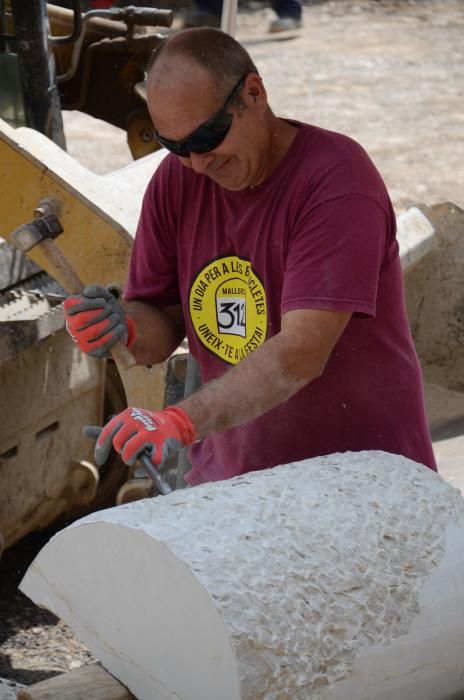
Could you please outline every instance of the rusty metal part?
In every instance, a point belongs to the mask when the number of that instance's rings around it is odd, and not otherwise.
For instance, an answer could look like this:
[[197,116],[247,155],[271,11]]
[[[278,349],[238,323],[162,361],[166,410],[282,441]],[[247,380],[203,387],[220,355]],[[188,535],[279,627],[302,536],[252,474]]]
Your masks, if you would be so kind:
[[53,240],[64,231],[56,215],[50,214],[42,217],[38,217],[31,222],[23,225],[11,233],[9,240],[20,252],[27,253],[35,247],[39,246],[45,256],[51,264],[53,268],[57,269],[61,274],[62,279],[64,279],[66,288],[69,293],[78,293],[83,289],[83,285],[80,279]]
[[[88,36],[86,37],[87,27],[98,18],[103,18],[112,22],[120,20],[123,21],[127,28],[125,32],[133,43],[134,49],[137,50],[137,45],[143,37],[137,37],[138,41],[134,41],[134,29],[136,25],[159,26],[171,26],[173,19],[173,13],[169,10],[161,10],[146,8],[139,8],[127,7],[121,10],[92,10],[86,13],[82,19],[82,30],[79,37],[74,44],[67,71],[57,76],[57,82],[62,83],[73,78],[77,70],[86,38],[88,43],[91,43]],[[103,37],[112,37],[113,32],[107,31]],[[69,14],[67,17],[67,24],[69,24]],[[61,19],[67,16],[62,14]]]
[[64,230],[62,225],[57,215],[61,209],[61,202],[51,197],[41,199],[34,211],[34,221],[24,224],[10,234],[9,240],[20,252],[27,253],[35,247],[39,246],[53,266],[60,271],[66,282],[67,291],[71,293],[79,292],[84,286],[72,267],[60,250],[53,242]]
[[146,105],[134,88],[137,84],[144,81],[146,65],[152,52],[161,42],[163,37],[158,34],[136,36],[131,40],[124,37],[118,37],[113,39],[105,38],[86,47],[75,75],[71,80],[60,83],[61,101],[64,109],[77,109],[124,129],[129,115],[137,113],[150,119]]
[[151,8],[145,7],[127,6],[122,8],[113,8],[109,11],[113,19],[123,21],[128,27],[131,33],[136,25],[156,27],[158,26],[167,27],[171,27],[173,20],[173,14],[172,10]]
[[55,239],[63,230],[62,226],[57,217],[53,214],[45,214],[39,217],[31,223],[22,226],[12,233],[10,239],[15,247],[21,252],[26,253],[38,244],[43,242],[45,238],[50,238]]
[[[83,29],[77,42],[72,45],[56,45],[52,47],[57,70],[57,83],[73,78],[82,53],[86,46],[105,37],[113,38],[119,36],[127,36],[127,27],[121,22],[104,19],[105,12],[102,17],[102,11],[93,11],[83,16]],[[56,35],[67,35],[71,30],[73,19],[72,10],[51,4],[47,4],[48,16],[52,33]]]
[[[72,50],[65,46],[57,46],[53,48],[58,70],[61,104],[63,109],[77,109],[127,131],[129,147],[134,158],[139,158],[157,150],[159,146],[153,137],[153,128],[145,100],[136,89],[137,84],[144,83],[145,69],[152,52],[160,44],[164,37],[157,33],[139,34],[133,31],[136,26],[143,23],[152,26],[169,26],[172,21],[172,11],[125,7],[107,11],[97,10],[84,14],[82,34]],[[48,7],[53,31],[66,33],[70,30],[72,12],[54,7]],[[113,20],[103,19],[111,16]]]
[[92,463],[86,460],[74,460],[69,482],[71,493],[70,501],[75,505],[79,506],[87,504],[91,502],[96,497],[99,483],[99,473],[97,467]]
[[72,0],[72,5],[73,19],[72,30],[69,35],[61,36],[49,36],[48,39],[51,44],[59,45],[72,44],[79,40],[80,37],[83,30],[82,25],[82,17],[80,4],[80,0]]
[[155,494],[154,482],[149,477],[142,477],[133,479],[132,479],[123,484],[119,490],[116,497],[116,504],[121,505],[146,498],[152,498]]

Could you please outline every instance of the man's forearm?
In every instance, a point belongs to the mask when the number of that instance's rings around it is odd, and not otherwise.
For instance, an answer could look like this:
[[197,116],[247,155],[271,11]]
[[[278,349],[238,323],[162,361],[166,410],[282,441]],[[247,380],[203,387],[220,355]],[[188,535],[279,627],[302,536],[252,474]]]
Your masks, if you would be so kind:
[[158,363],[168,359],[181,342],[185,334],[184,325],[179,315],[174,316],[165,310],[140,301],[125,301],[123,305],[126,312],[133,319],[136,329],[135,341],[130,349],[136,360],[137,364],[149,365]]
[[204,437],[215,432],[220,432],[249,421],[259,416],[288,399],[310,381],[321,374],[323,367],[319,357],[315,353],[313,362],[309,362],[303,376],[292,367],[292,363],[288,361],[287,347],[281,336],[277,335],[265,343],[219,379],[206,385],[196,393],[181,402],[179,406],[185,410],[195,426],[197,437]]
[[321,376],[332,351],[350,319],[351,312],[304,309],[291,311],[282,317],[282,330],[217,380],[212,382],[179,404],[186,412],[193,423],[198,437],[204,437],[214,432],[223,431],[254,419],[287,400],[311,381]]
[[[150,453],[154,465],[160,464],[165,449],[174,441],[181,445],[189,445],[197,438],[205,437],[211,433],[224,431],[254,419],[287,400],[308,383],[321,375],[333,349],[349,320],[351,313],[308,309],[291,310],[282,316],[281,331],[270,339],[217,380],[210,383],[175,406],[157,413],[129,408],[114,417],[108,425],[103,440],[106,449],[112,445],[123,457],[127,464],[132,464],[138,453],[151,446]],[[163,331],[165,353],[170,354],[172,344],[180,342],[184,328],[181,305],[164,309],[169,321],[150,307],[132,307],[131,311],[138,325],[142,324],[143,332],[138,340],[136,357],[139,361],[148,362],[159,361],[160,355],[153,361],[154,354],[144,348],[156,343],[157,332]],[[134,448],[127,452],[127,443],[132,443]],[[134,430],[138,441],[134,444]],[[119,435],[119,430],[127,431]],[[97,443],[98,450],[103,445]],[[165,338],[170,338],[171,344]]]

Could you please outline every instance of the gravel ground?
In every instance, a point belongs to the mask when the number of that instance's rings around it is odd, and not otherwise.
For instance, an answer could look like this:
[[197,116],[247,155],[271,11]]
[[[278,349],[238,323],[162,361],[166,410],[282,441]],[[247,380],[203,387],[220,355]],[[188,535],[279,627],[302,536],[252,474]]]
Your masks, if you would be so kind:
[[[433,203],[450,200],[464,206],[464,101],[464,8],[462,0],[333,0],[305,6],[303,31],[280,37],[266,35],[266,28],[273,13],[260,5],[239,13],[237,36],[247,47],[261,71],[275,112],[349,134],[362,143],[384,175],[398,214],[415,202]],[[47,538],[46,534],[33,536],[6,552],[0,564],[0,677],[28,685],[89,662],[91,657],[66,626],[48,613],[36,609],[16,588],[29,562]],[[63,114],[69,152],[91,170],[102,173],[121,167],[131,160],[124,132],[75,112]],[[0,683],[0,700],[11,698],[11,687]]]
[[17,690],[25,686],[14,682],[14,681],[2,679],[0,677],[0,700],[15,700]]

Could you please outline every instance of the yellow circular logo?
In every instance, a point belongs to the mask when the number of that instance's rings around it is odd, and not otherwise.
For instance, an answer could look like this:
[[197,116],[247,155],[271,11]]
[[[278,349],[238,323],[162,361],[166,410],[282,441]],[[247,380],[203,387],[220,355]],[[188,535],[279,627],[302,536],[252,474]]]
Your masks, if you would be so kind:
[[204,346],[225,361],[235,365],[263,343],[266,335],[267,319],[265,294],[263,285],[252,268],[250,261],[234,256],[226,256],[213,261],[203,268],[192,284],[189,300],[190,315],[197,335]]

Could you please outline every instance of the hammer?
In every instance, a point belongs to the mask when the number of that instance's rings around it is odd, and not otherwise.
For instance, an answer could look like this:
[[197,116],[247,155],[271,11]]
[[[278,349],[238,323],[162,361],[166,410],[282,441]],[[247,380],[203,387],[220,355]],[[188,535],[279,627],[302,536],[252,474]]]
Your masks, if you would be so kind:
[[[46,198],[41,201],[34,213],[35,217],[33,221],[23,225],[11,233],[8,240],[22,253],[26,253],[35,247],[39,248],[64,281],[64,286],[70,294],[77,294],[82,292],[84,285],[69,262],[55,243],[55,239],[64,231],[57,215],[59,204],[54,198]],[[110,351],[113,358],[119,367],[126,370],[135,365],[135,359],[123,342],[119,340],[112,347]]]

